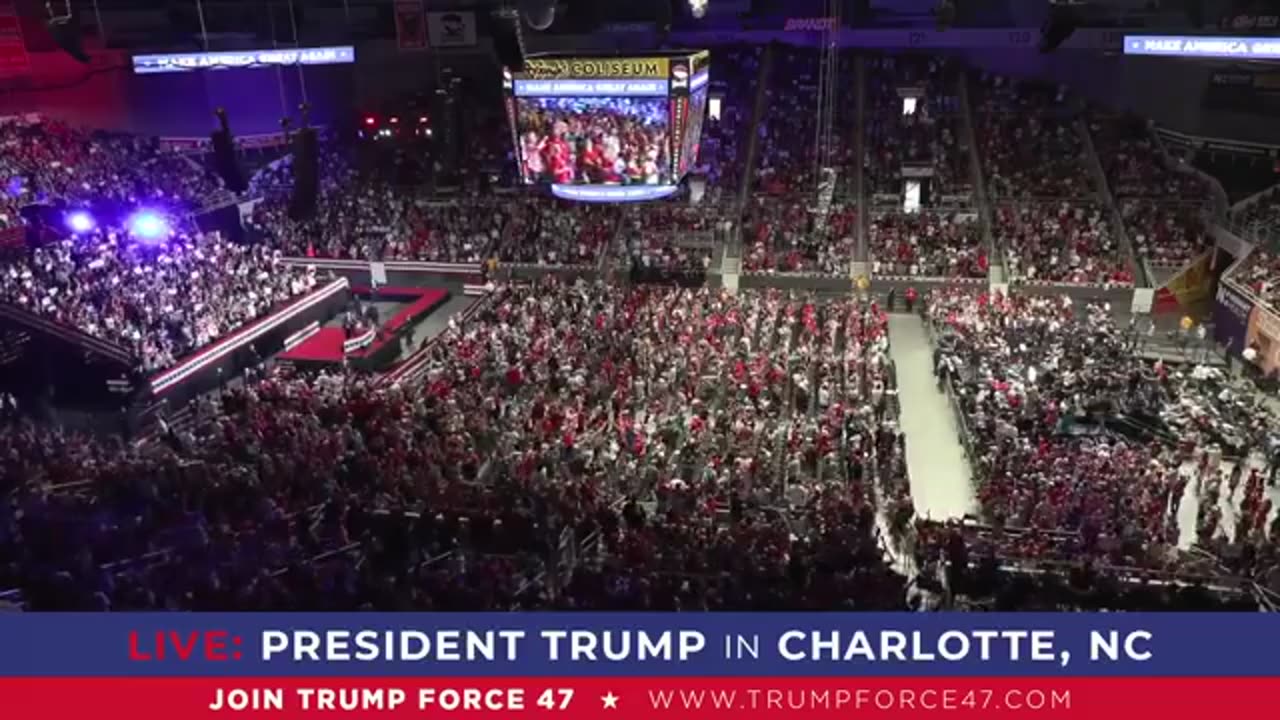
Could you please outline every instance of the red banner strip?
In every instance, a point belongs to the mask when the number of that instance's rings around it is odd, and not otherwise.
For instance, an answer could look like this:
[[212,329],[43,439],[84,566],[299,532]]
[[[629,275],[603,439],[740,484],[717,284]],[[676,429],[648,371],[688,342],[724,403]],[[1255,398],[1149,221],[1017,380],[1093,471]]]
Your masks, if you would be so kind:
[[238,714],[285,719],[341,715],[360,717],[520,716],[583,720],[660,720],[664,718],[722,718],[732,720],[865,717],[891,719],[938,717],[957,718],[1043,718],[1201,720],[1205,717],[1273,716],[1280,679],[1116,678],[847,678],[385,678],[381,679],[309,678],[66,678],[0,679],[5,717],[20,720],[90,717],[96,720],[193,720]]

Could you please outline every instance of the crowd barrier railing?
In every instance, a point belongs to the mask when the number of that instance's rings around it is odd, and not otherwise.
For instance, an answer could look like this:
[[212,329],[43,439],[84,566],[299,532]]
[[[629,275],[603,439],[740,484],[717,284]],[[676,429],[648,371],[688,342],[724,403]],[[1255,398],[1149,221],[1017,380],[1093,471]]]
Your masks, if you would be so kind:
[[226,337],[184,359],[178,365],[151,376],[149,386],[154,395],[161,395],[173,389],[187,379],[218,362],[233,352],[251,343],[302,313],[315,307],[348,290],[350,285],[346,278],[338,278],[325,286],[295,301],[285,308],[256,322],[249,324]]
[[[426,372],[434,347],[445,339],[450,331],[446,330],[425,343],[416,351],[407,357],[394,369],[382,376],[378,383],[383,387],[392,387],[412,384],[420,380]],[[491,301],[492,294],[486,289],[485,293],[463,311],[458,318],[457,325],[461,326]]]
[[133,368],[135,359],[130,351],[115,343],[95,337],[75,328],[46,318],[13,304],[0,303],[0,315],[14,322],[52,336],[92,353],[103,356],[127,368]]

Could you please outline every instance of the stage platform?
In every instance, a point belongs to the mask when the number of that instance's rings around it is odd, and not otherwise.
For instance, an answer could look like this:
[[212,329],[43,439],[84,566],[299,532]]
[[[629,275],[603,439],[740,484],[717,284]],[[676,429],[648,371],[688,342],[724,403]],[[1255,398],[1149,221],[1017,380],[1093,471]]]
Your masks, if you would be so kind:
[[353,295],[381,306],[391,303],[398,303],[398,309],[377,328],[357,337],[349,337],[341,325],[324,326],[314,323],[286,341],[286,351],[278,356],[277,360],[302,367],[331,365],[345,362],[368,365],[371,370],[394,360],[399,352],[400,338],[411,330],[412,326],[426,317],[446,302],[451,295],[447,290],[435,288],[385,286],[377,288],[376,297],[370,287],[354,285],[351,289]]

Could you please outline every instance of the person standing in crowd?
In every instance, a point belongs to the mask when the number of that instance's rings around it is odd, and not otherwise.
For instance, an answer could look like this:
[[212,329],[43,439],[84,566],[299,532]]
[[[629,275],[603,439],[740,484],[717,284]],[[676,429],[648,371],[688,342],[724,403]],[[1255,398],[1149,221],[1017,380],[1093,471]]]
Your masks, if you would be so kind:
[[906,308],[909,313],[914,311],[914,306],[918,296],[916,289],[912,286],[905,291],[905,296]]

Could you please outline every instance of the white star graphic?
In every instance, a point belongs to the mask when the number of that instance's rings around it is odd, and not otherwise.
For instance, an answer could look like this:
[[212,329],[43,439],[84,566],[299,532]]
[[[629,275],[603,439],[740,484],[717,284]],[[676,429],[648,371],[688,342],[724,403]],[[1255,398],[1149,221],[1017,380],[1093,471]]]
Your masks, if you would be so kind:
[[614,695],[611,691],[601,697],[604,709],[617,709],[619,697]]

